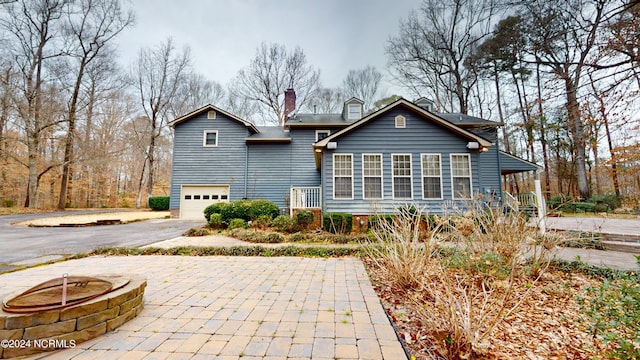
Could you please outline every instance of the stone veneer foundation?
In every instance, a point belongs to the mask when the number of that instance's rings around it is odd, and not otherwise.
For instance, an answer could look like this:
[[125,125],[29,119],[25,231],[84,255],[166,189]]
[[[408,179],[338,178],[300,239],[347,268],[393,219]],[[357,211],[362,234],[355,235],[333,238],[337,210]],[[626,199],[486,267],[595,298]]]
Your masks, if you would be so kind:
[[115,329],[139,314],[143,308],[143,297],[146,284],[146,277],[139,275],[124,275],[130,278],[129,283],[121,288],[86,302],[67,308],[36,313],[24,314],[8,313],[0,310],[0,340],[7,340],[0,349],[0,359],[10,358],[71,347]]

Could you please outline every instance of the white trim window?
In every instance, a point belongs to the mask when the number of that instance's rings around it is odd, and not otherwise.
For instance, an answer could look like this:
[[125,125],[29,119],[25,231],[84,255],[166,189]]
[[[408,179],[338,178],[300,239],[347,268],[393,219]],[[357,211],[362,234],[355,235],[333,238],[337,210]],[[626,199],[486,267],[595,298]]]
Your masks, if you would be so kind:
[[450,154],[451,168],[452,194],[453,199],[472,199],[472,183],[470,159],[469,154]]
[[333,154],[333,199],[353,199],[353,154]]
[[441,158],[441,154],[421,154],[421,162],[423,199],[442,199],[442,179]]
[[203,147],[217,147],[218,145],[218,131],[216,130],[204,130],[203,139]]
[[411,154],[392,154],[392,177],[393,199],[412,199],[412,175]]
[[330,134],[330,130],[316,130],[315,133],[315,141],[317,142],[329,136]]
[[378,199],[376,200],[383,199],[383,185],[382,154],[362,154],[363,194],[363,199],[367,200]]
[[362,105],[360,104],[348,104],[347,107],[347,112],[348,120],[357,120],[362,118]]

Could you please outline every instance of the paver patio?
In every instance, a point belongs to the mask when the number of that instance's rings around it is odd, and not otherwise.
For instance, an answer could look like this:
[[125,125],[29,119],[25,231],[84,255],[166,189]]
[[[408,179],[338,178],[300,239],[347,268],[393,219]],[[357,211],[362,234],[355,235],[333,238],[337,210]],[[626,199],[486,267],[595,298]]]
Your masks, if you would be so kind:
[[228,257],[127,256],[121,257],[89,257],[0,275],[0,296],[27,288],[40,282],[67,273],[75,275],[93,275],[109,273],[138,273],[147,276],[148,285],[145,294],[145,309],[135,318],[114,331],[80,344],[75,348],[45,354],[47,359],[243,359],[294,359],[299,358],[328,359],[407,359],[405,354],[370,282],[362,262],[358,258]]

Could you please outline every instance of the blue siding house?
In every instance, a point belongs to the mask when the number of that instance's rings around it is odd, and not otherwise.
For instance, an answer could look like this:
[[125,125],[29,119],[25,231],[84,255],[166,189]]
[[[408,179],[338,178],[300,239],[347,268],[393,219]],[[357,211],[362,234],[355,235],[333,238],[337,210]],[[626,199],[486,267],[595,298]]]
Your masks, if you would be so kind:
[[360,215],[391,212],[399,205],[410,203],[426,207],[433,213],[442,213],[447,206],[463,205],[480,196],[486,201],[499,201],[502,197],[502,175],[517,172],[538,170],[539,166],[498,150],[496,129],[502,124],[466,115],[434,113],[430,100],[422,98],[412,102],[400,99],[374,113],[364,114],[362,101],[355,98],[346,100],[341,114],[295,114],[295,93],[290,89],[285,94],[285,112],[288,116],[284,127],[258,127],[213,105],[207,105],[173,121],[174,139],[170,208],[174,217],[202,219],[204,207],[216,202],[243,199],[267,199],[276,203],[284,212],[302,208],[319,209],[324,212],[340,211]]

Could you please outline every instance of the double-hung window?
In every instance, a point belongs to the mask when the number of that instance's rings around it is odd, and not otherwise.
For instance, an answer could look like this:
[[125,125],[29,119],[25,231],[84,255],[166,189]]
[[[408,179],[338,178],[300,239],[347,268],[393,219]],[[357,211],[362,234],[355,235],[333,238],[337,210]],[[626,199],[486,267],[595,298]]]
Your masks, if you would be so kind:
[[471,186],[471,173],[470,158],[468,154],[451,154],[451,171],[453,195],[453,199],[471,199],[472,195]]
[[441,160],[440,154],[422,154],[421,157],[422,177],[423,199],[442,199],[442,183]]
[[383,199],[383,188],[382,181],[383,177],[382,168],[382,154],[362,154],[362,161],[363,185],[363,199]]
[[214,147],[218,146],[218,131],[216,130],[206,130],[204,131],[203,142],[203,146],[206,147]]
[[392,154],[393,194],[394,199],[412,199],[412,189],[411,154]]
[[333,161],[334,199],[353,199],[353,154],[333,154]]

